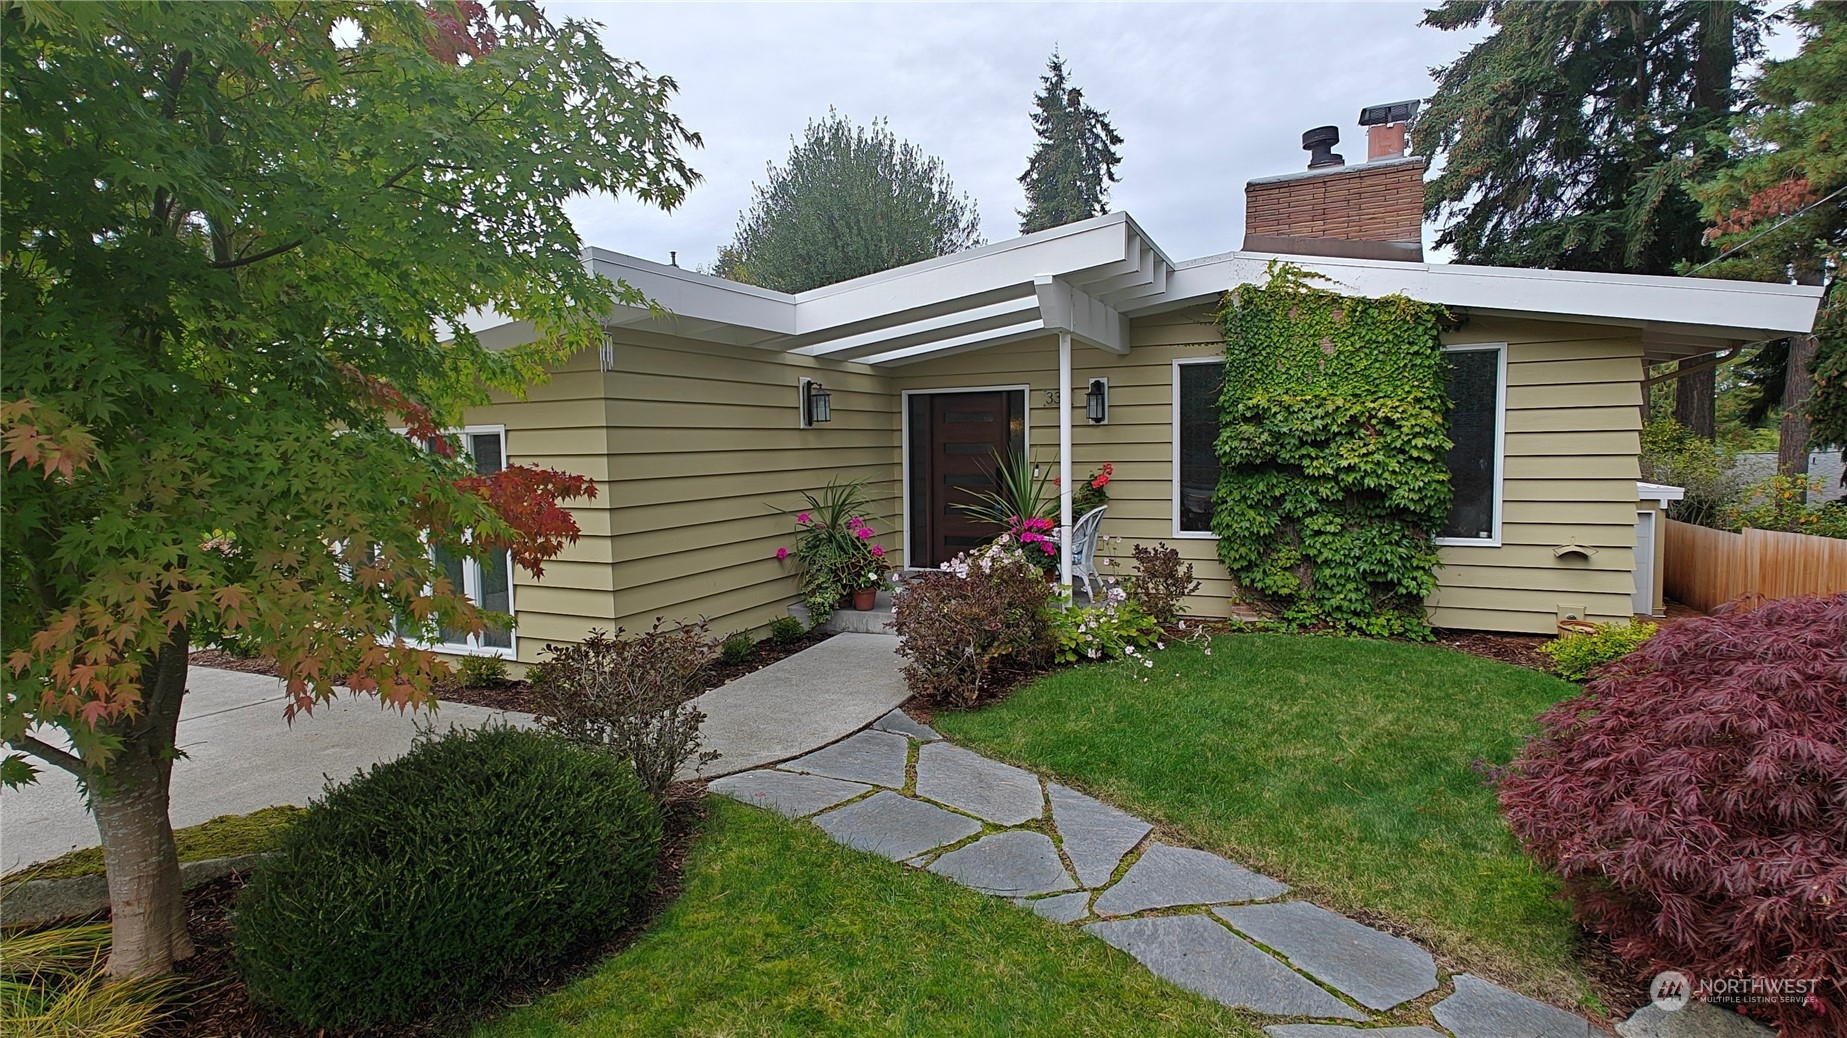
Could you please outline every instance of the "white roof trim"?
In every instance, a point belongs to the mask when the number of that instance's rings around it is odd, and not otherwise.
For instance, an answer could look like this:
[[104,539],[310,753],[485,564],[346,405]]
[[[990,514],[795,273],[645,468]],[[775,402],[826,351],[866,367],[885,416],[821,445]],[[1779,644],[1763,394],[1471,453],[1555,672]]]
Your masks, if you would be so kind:
[[1636,482],[1638,500],[1656,501],[1665,507],[1669,502],[1683,500],[1686,492],[1685,488],[1643,481]]
[[1265,265],[1274,260],[1286,261],[1331,278],[1336,289],[1374,297],[1398,293],[1422,301],[1477,310],[1527,315],[1554,315],[1647,327],[1658,324],[1682,332],[1698,331],[1720,339],[1761,338],[1810,331],[1821,296],[1821,288],[1714,279],[1590,273],[1452,264],[1438,264],[1239,252],[1192,261],[1178,266],[1170,279],[1167,303],[1209,298],[1238,284],[1262,281]]
[[1128,351],[1130,317],[1205,302],[1240,284],[1260,281],[1269,262],[1284,260],[1329,277],[1338,291],[1373,296],[1396,294],[1473,312],[1639,327],[1650,350],[1665,355],[1689,354],[1811,330],[1822,291],[1815,287],[1690,278],[1638,276],[1237,252],[1174,264],[1126,213],[1114,213],[791,296],[601,249],[585,250],[589,269],[634,287],[672,314],[663,321],[644,309],[622,308],[607,323],[829,359],[892,364],[1019,339],[1031,331],[1066,331],[1089,345],[1119,353]]

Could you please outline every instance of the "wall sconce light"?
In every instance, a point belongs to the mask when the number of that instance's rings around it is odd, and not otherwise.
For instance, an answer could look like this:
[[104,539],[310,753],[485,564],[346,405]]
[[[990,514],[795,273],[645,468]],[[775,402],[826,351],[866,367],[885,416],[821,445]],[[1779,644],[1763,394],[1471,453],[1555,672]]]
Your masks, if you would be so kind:
[[1087,419],[1094,424],[1104,424],[1107,420],[1108,398],[1108,384],[1105,378],[1090,379],[1086,400]]
[[801,378],[800,385],[801,427],[808,428],[831,420],[831,395],[820,382],[807,378]]

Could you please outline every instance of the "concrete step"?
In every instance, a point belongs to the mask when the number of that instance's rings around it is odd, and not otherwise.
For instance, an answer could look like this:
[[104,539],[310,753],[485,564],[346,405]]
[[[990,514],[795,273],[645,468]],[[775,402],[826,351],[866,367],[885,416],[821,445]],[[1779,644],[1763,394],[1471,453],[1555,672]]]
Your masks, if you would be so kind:
[[[880,591],[876,597],[874,609],[867,611],[860,611],[849,608],[835,610],[821,629],[829,633],[851,633],[892,634],[891,623],[893,615],[890,591]],[[805,603],[797,602],[789,607],[788,612],[808,626],[813,621]]]

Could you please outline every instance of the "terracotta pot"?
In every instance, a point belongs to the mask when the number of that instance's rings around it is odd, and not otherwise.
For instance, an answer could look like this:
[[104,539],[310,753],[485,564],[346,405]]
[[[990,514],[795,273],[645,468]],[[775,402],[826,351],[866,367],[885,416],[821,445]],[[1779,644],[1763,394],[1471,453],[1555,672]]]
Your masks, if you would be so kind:
[[851,595],[853,609],[860,611],[871,611],[876,605],[877,587],[868,587],[853,591]]

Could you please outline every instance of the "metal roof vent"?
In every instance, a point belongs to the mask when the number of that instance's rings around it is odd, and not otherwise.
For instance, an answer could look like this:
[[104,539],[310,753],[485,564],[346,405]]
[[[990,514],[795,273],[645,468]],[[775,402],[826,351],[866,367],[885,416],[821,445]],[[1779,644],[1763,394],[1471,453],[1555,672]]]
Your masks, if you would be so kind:
[[1330,125],[1311,129],[1302,135],[1302,148],[1311,153],[1308,169],[1343,166],[1345,162],[1342,156],[1332,151],[1333,146],[1339,143],[1340,137],[1338,127]]
[[1371,126],[1398,123],[1407,123],[1414,118],[1420,107],[1420,100],[1413,99],[1393,103],[1371,106],[1362,109],[1359,120],[1361,126]]

